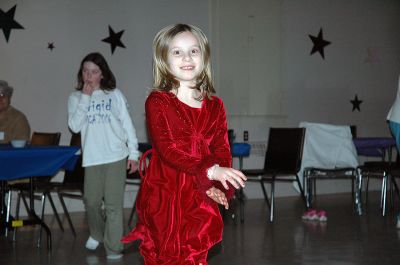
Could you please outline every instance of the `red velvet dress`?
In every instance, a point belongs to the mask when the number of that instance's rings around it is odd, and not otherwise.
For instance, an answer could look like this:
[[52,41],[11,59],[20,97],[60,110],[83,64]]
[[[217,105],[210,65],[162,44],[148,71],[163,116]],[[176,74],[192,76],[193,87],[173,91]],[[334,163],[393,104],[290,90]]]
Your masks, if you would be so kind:
[[176,96],[168,92],[152,92],[146,102],[146,112],[147,126],[152,142],[153,150],[151,160],[139,192],[137,202],[137,211],[139,218],[137,225],[121,242],[127,243],[138,239],[142,240],[140,251],[147,265],[206,264],[208,250],[222,239],[223,224],[217,203],[208,198],[205,192],[212,186],[217,187],[226,193],[229,199],[233,194],[234,189],[231,185],[229,190],[225,190],[219,182],[210,181],[207,177],[206,170],[214,164],[231,168],[231,157],[227,133],[227,122],[223,102],[217,97],[203,100],[201,108],[193,108],[180,101]]

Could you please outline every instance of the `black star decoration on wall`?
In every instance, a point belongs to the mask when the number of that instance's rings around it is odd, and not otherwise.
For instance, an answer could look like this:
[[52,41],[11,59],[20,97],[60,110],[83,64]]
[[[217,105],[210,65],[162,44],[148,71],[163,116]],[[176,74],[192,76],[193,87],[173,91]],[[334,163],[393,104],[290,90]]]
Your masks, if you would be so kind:
[[14,20],[14,17],[16,9],[16,5],[14,5],[11,9],[6,12],[0,9],[0,27],[3,31],[6,41],[7,43],[9,40],[10,34],[12,29],[24,29],[24,27],[20,24]]
[[358,111],[362,111],[360,109],[360,106],[363,101],[358,99],[358,98],[357,94],[356,94],[354,99],[349,102],[351,102],[353,106],[352,110],[353,112],[357,109]]
[[322,27],[319,32],[317,37],[310,35],[309,36],[313,43],[313,47],[310,54],[311,55],[318,51],[324,60],[324,47],[332,43],[323,39],[323,36]]
[[48,43],[47,49],[49,49],[51,51],[55,48],[54,43],[55,42],[52,42]]
[[122,34],[124,33],[124,30],[122,30],[116,33],[114,31],[111,27],[112,26],[108,26],[109,30],[109,37],[106,38],[101,41],[111,44],[111,53],[113,54],[116,48],[116,47],[120,47],[125,48],[124,44],[121,41]]

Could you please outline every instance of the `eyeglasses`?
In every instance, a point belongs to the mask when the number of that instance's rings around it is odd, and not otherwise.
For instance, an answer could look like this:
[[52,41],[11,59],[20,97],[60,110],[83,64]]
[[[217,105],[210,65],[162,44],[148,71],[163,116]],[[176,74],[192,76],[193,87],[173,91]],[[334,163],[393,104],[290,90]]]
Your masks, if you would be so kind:
[[6,98],[9,96],[7,94],[3,93],[0,92],[0,98]]

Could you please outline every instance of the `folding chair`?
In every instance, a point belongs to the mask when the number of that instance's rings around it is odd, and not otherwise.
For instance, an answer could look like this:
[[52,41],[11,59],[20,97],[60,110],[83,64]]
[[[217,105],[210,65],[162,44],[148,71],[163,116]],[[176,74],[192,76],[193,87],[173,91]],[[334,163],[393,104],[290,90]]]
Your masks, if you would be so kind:
[[[270,211],[269,219],[272,223],[274,219],[275,199],[275,182],[287,182],[291,184],[295,180],[300,188],[300,195],[305,203],[305,198],[298,174],[297,174],[300,169],[302,159],[305,129],[303,128],[270,128],[268,140],[268,144],[265,157],[264,167],[261,169],[246,169],[242,172],[248,177],[248,181],[260,182],[264,197]],[[271,185],[270,198],[269,198],[264,185],[265,181]]]

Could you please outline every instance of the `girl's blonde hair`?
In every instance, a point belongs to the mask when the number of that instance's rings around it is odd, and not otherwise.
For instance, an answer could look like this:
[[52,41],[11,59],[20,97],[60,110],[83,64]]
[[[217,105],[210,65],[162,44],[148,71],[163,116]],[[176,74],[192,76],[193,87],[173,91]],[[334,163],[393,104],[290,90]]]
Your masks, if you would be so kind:
[[168,91],[178,88],[180,84],[170,71],[168,65],[168,56],[169,46],[173,38],[180,33],[185,32],[191,32],[198,40],[204,65],[203,69],[197,78],[196,85],[192,88],[199,90],[202,96],[198,99],[201,100],[206,96],[210,98],[215,91],[212,81],[210,51],[210,47],[207,38],[200,28],[195,26],[186,24],[176,24],[165,27],[158,32],[153,41],[153,87],[155,90]]

